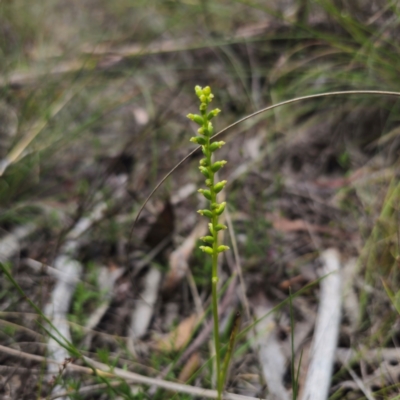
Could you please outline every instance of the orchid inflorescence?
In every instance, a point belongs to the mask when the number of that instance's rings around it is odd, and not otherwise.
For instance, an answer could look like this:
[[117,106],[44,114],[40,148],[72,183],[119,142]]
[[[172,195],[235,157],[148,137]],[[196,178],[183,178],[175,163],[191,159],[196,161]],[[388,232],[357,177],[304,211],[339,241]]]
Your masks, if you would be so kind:
[[201,126],[198,130],[199,135],[191,138],[191,142],[201,145],[202,151],[205,157],[200,160],[199,170],[206,178],[205,183],[208,189],[201,189],[197,190],[210,202],[210,209],[203,209],[198,211],[199,214],[208,217],[211,221],[209,225],[210,234],[201,238],[206,244],[206,246],[200,246],[201,250],[211,255],[218,254],[230,248],[228,246],[218,245],[218,231],[226,229],[226,226],[218,223],[218,219],[225,209],[226,202],[217,203],[217,194],[223,189],[227,182],[226,180],[215,183],[214,180],[215,174],[227,163],[223,160],[213,162],[212,155],[215,151],[223,146],[226,142],[220,141],[211,142],[211,138],[214,132],[211,120],[222,111],[217,108],[207,112],[208,105],[214,97],[209,86],[202,88],[196,85],[195,91],[201,103],[199,109],[201,115],[195,114],[188,114],[187,117],[196,123]]

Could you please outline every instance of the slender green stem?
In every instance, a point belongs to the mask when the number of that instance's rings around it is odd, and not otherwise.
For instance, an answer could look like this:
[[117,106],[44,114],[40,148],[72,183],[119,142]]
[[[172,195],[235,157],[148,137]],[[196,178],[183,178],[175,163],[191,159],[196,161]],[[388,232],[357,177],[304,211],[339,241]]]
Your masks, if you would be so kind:
[[[211,220],[212,228],[214,235],[212,262],[212,275],[211,279],[212,285],[212,307],[214,327],[214,334],[215,356],[216,364],[217,384],[218,400],[222,400],[223,381],[222,383],[220,346],[219,329],[218,302],[218,232],[216,227],[218,223],[218,217],[214,212]],[[212,162],[212,154],[208,149],[206,156],[210,178],[210,192],[211,194],[210,207],[217,202],[217,195],[214,189],[214,173],[211,168]],[[210,144],[210,138],[207,138],[207,147],[209,150]]]
[[212,309],[213,313],[214,329],[215,354],[216,364],[217,382],[218,400],[222,399],[223,382],[222,382],[220,350],[219,327],[218,308],[218,304],[217,285],[218,281],[217,274],[213,272],[217,270],[217,257],[213,257],[212,264],[213,264],[212,287],[212,301],[213,305]]

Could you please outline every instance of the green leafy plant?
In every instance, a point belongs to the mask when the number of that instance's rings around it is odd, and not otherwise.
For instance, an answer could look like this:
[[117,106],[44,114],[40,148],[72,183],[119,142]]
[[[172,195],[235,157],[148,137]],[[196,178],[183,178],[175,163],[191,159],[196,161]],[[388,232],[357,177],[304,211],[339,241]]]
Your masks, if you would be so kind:
[[[199,189],[199,191],[209,202],[210,209],[203,209],[198,211],[199,214],[210,219],[209,228],[209,234],[200,239],[206,244],[199,248],[212,257],[212,297],[214,328],[214,340],[216,356],[217,383],[218,399],[222,399],[222,392],[227,369],[228,365],[221,366],[218,313],[218,296],[217,292],[218,288],[218,255],[230,248],[224,245],[220,245],[218,239],[218,231],[226,229],[225,225],[219,223],[219,217],[224,211],[227,202],[218,203],[217,199],[217,195],[226,185],[227,181],[215,182],[215,174],[226,164],[226,160],[218,161],[213,160],[213,153],[225,144],[223,141],[212,141],[213,127],[211,120],[220,113],[220,109],[214,109],[209,112],[207,110],[209,104],[214,97],[209,86],[202,88],[196,85],[195,90],[196,94],[200,101],[200,114],[188,114],[187,117],[199,125],[198,135],[190,139],[191,142],[201,145],[204,156],[200,161],[199,171],[206,177],[205,183],[208,189]],[[229,357],[226,357],[224,364],[229,363]]]

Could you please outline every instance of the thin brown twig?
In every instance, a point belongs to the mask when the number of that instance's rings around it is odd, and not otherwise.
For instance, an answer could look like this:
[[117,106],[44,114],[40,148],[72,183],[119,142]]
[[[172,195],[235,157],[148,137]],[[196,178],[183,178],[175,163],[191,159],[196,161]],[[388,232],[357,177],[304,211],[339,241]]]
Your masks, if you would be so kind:
[[[163,380],[155,378],[148,377],[118,368],[113,368],[112,372],[108,372],[109,366],[86,357],[82,358],[94,369],[69,363],[67,366],[68,371],[69,369],[91,375],[95,373],[99,376],[110,378],[122,378],[134,382],[147,385],[154,385],[167,390],[195,395],[205,398],[217,398],[217,391]],[[42,356],[27,353],[4,346],[0,345],[0,351],[15,356],[39,362],[45,362],[60,365],[61,367],[62,363],[56,361]],[[225,400],[254,400],[254,398],[246,396],[228,393],[224,393],[223,398]]]

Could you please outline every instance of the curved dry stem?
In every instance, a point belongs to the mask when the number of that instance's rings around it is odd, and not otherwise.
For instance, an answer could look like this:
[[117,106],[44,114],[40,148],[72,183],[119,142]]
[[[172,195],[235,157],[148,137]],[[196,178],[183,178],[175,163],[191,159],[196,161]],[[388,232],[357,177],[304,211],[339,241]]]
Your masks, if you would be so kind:
[[[121,378],[127,381],[147,385],[155,385],[160,388],[174,392],[191,394],[196,397],[209,398],[213,399],[217,398],[217,391],[183,384],[145,376],[132,372],[127,371],[120,368],[114,368],[110,372],[110,367],[107,365],[94,360],[87,357],[83,357],[87,364],[91,366],[90,368],[72,363],[66,364],[66,369],[90,375],[97,374],[95,375],[110,379]],[[50,363],[62,366],[63,364],[51,359],[41,356],[24,352],[1,345],[0,346],[0,352],[21,358],[38,362],[43,362]],[[224,392],[223,400],[255,400],[255,398],[231,393]]]
[[[228,130],[245,121],[258,115],[276,108],[286,105],[306,100],[324,97],[328,97],[344,95],[351,95],[355,94],[364,95],[368,95],[391,96],[400,97],[400,92],[368,90],[352,90],[350,91],[341,91],[321,93],[312,95],[303,96],[284,101],[264,108],[244,117],[223,129],[210,138],[213,139],[228,131]],[[201,145],[192,151],[186,156],[167,173],[150,193],[140,208],[136,217],[133,223],[130,235],[130,240],[135,226],[143,210],[150,199],[159,188],[172,173],[176,170],[189,158],[201,148]]]

